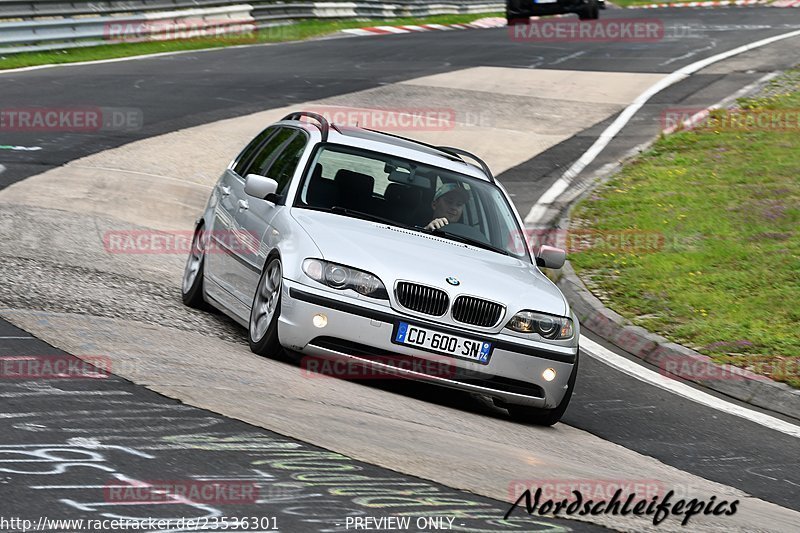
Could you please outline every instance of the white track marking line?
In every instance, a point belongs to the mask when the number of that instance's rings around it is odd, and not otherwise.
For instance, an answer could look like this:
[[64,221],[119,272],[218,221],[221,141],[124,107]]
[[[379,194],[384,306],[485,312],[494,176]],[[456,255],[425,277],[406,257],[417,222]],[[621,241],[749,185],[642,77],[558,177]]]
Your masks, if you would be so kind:
[[713,50],[717,45],[716,41],[712,41],[710,45],[692,50],[683,55],[671,58],[659,64],[659,66],[665,66],[684,59],[687,59],[705,51]]
[[399,27],[411,31],[430,31],[429,29],[419,25],[404,25]]
[[586,51],[580,51],[575,53],[564,56],[556,60],[549,63],[549,65],[556,65],[564,62],[581,56],[587,53]]
[[712,64],[754,49],[796,36],[800,36],[800,29],[787,33],[760,40],[695,62],[673,72],[646,90],[624,109],[614,122],[605,129],[591,147],[576,161],[563,174],[539,199],[531,209],[525,220],[526,225],[535,225],[546,212],[548,207],[565,191],[573,179],[593,161],[630,120],[641,107],[655,95],[670,86],[686,78],[692,74]]
[[29,336],[0,336],[0,340],[15,339],[35,339],[35,337]]
[[362,36],[365,35],[372,35],[375,33],[368,30],[362,29],[345,29],[341,32],[349,34]]
[[6,169],[6,167],[4,165],[0,164],[0,174],[2,174]]
[[404,29],[400,27],[390,26],[377,26],[373,28],[375,29],[385,31],[391,33],[408,33],[409,31]]
[[652,385],[700,404],[750,421],[794,437],[800,438],[800,427],[772,416],[739,406],[689,386],[684,383],[660,374],[644,367],[617,354],[586,337],[581,335],[580,340],[581,349],[590,356],[630,376]]

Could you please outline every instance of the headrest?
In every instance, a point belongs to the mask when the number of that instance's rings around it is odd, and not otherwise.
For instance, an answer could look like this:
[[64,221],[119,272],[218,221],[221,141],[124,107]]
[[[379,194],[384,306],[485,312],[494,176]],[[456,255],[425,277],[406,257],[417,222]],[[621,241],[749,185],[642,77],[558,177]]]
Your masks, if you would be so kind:
[[392,183],[387,186],[383,197],[390,203],[395,204],[400,204],[410,206],[419,204],[421,201],[422,192],[419,188],[396,183]]
[[371,195],[374,187],[374,178],[369,175],[345,169],[340,169],[336,174],[334,180],[337,183],[340,193],[355,195]]

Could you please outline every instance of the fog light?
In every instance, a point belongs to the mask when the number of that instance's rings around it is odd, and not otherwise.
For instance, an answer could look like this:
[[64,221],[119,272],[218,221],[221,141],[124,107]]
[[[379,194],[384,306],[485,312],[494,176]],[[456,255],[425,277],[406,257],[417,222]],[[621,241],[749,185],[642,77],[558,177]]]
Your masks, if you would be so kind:
[[315,327],[320,328],[324,328],[327,324],[328,320],[326,315],[322,314],[317,314],[313,316],[312,322]]
[[549,382],[554,380],[556,376],[556,371],[552,368],[547,368],[544,372],[543,370],[542,376],[545,381]]

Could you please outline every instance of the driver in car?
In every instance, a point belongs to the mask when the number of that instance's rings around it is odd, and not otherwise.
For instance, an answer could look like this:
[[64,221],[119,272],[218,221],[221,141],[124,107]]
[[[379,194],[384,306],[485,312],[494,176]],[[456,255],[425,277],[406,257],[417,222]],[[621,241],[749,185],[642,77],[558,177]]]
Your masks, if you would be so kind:
[[433,212],[433,220],[425,226],[425,230],[434,230],[439,229],[450,223],[454,223],[459,222],[462,216],[465,204],[468,200],[469,194],[465,189],[454,183],[450,183],[441,185],[436,191],[431,204]]

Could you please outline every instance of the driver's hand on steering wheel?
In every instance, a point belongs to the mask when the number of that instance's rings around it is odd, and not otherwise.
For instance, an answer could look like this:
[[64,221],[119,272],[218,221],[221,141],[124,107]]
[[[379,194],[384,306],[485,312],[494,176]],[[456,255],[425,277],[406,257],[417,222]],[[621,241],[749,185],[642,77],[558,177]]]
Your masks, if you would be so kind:
[[445,217],[437,218],[433,220],[427,225],[426,225],[424,229],[429,230],[436,230],[442,228],[449,223],[448,219]]

